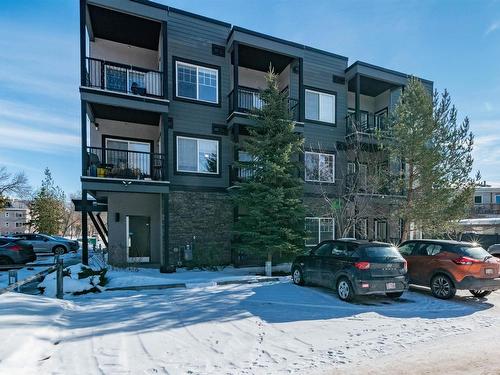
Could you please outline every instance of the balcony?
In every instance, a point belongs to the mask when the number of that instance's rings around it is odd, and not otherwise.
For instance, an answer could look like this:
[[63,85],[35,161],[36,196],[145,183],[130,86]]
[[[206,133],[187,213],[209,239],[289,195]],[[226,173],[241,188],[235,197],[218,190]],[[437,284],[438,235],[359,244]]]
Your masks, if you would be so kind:
[[229,166],[229,171],[230,185],[233,185],[238,182],[246,182],[250,180],[254,175],[254,171],[255,170],[250,167],[247,168],[243,167],[237,167],[233,165],[234,166]]
[[500,215],[500,204],[496,203],[490,203],[488,204],[474,204],[473,213],[477,215]]
[[86,77],[85,81],[87,87],[96,88],[103,90],[129,94],[146,97],[159,98],[164,98],[163,79],[163,72],[115,62],[107,61],[90,57],[86,57]]
[[166,180],[164,177],[165,158],[163,154],[138,151],[125,150],[101,147],[87,147],[86,177],[111,178],[151,181],[162,181]]
[[[254,111],[262,109],[263,105],[263,101],[260,95],[260,91],[256,89],[242,87],[240,86],[236,91],[234,90],[231,91],[228,96],[229,102],[229,114],[231,114],[234,110],[233,104],[236,96],[237,103],[236,111],[246,113],[251,113]],[[292,120],[298,121],[298,105],[299,103],[297,99],[289,97],[287,100],[288,110],[291,115]]]
[[357,133],[362,133],[370,135],[374,135],[377,134],[385,136],[390,136],[390,131],[388,127],[387,120],[386,118],[377,116],[372,113],[362,112],[360,118],[360,122],[356,121],[355,114],[349,114],[346,118],[346,136]]

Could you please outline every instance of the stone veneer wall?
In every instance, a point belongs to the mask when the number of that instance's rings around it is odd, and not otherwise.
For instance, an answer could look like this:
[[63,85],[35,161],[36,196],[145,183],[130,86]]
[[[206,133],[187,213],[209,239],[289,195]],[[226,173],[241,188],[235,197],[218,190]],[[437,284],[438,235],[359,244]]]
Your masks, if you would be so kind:
[[193,236],[195,236],[194,245],[196,252],[203,251],[207,251],[211,248],[217,248],[218,253],[227,263],[231,263],[231,232],[233,220],[233,209],[227,193],[219,192],[200,192],[170,191],[169,196],[169,246],[171,253],[171,260],[176,261],[179,257],[179,253],[174,251],[175,248],[179,249],[187,244],[193,243]]

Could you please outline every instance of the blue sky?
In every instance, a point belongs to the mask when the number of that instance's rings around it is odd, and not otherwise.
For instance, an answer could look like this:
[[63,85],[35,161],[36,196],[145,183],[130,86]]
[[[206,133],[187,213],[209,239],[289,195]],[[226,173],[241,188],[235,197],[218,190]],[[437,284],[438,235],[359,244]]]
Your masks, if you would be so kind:
[[[162,3],[272,35],[305,44],[349,57],[349,63],[361,60],[433,80],[438,90],[449,89],[461,117],[468,115],[471,121],[471,127],[476,136],[475,165],[487,182],[500,183],[500,1],[444,0],[369,1],[235,0],[171,0]],[[50,168],[56,181],[68,194],[79,190],[80,160],[79,137],[80,131],[78,87],[79,76],[78,0],[3,0],[0,9],[0,165],[6,165],[12,172],[24,170],[35,187],[40,184],[44,166]]]

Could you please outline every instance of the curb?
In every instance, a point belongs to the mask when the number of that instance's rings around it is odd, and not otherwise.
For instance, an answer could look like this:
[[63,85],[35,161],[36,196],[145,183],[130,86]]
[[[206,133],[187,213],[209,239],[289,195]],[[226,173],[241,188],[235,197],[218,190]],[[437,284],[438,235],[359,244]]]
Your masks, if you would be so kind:
[[[104,290],[109,291],[132,290],[136,291],[141,290],[167,289],[180,288],[186,289],[190,283],[173,283],[171,284],[163,284],[151,285],[135,286],[113,287],[107,288]],[[280,280],[279,277],[265,277],[265,278],[245,280],[239,280],[221,281],[213,283],[216,286],[235,285],[250,284],[254,284],[268,282],[275,282]]]

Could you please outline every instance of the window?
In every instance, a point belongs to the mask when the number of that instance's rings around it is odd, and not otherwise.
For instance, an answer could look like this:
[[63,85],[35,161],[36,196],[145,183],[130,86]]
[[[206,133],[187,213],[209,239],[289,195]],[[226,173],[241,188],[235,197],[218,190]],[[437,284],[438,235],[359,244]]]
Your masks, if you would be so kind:
[[387,241],[388,236],[387,225],[387,221],[385,220],[375,220],[374,223],[375,240],[378,241]]
[[350,255],[350,252],[348,251],[347,244],[343,243],[336,243],[333,247],[331,255],[339,257],[345,257]]
[[368,220],[367,218],[363,218],[356,221],[356,236],[354,237],[361,239],[367,239],[368,237]]
[[442,250],[442,246],[438,244],[423,244],[419,249],[418,254],[424,256],[433,256],[439,254]]
[[477,204],[482,204],[482,196],[479,195],[475,195],[474,198],[474,203]]
[[496,204],[500,204],[500,195],[496,195],[495,198],[495,202]]
[[414,249],[417,243],[413,242],[409,242],[411,243],[407,243],[399,247],[399,252],[403,255],[409,256],[412,255]]
[[307,233],[308,237],[306,239],[306,246],[313,246],[325,240],[330,240],[334,239],[334,219],[332,218],[306,217],[305,222],[305,229]]
[[5,217],[9,217],[10,212],[9,214],[9,212],[5,212]]
[[332,246],[334,246],[330,243],[325,243],[318,247],[315,252],[315,255],[320,256],[330,256],[332,253]]
[[305,115],[306,119],[311,120],[325,122],[335,124],[335,95],[310,90],[306,90],[305,95]]
[[24,223],[16,222],[15,225],[16,223],[16,228],[23,227],[24,225]]
[[110,139],[105,140],[107,150],[106,153],[106,163],[112,165],[115,171],[137,171],[145,176],[149,176],[151,172],[150,156],[151,150],[151,144],[144,142],[128,140]]
[[18,212],[16,214],[17,219],[18,218],[24,217],[23,216],[23,214]]
[[5,227],[9,227],[9,222],[6,222],[5,225]]
[[219,156],[218,154],[219,142],[216,140],[201,139],[179,136],[177,138],[177,171],[182,172],[187,172],[213,174],[219,174]]
[[334,183],[335,170],[334,166],[335,162],[335,155],[331,154],[327,154],[312,152],[305,152],[305,179],[306,181]]
[[218,97],[218,70],[176,61],[176,75],[177,79],[176,86],[176,96],[182,98],[197,100],[216,104],[219,102]]
[[388,109],[386,108],[382,110],[375,113],[375,127],[379,130],[384,130],[386,129],[386,125],[388,114]]

